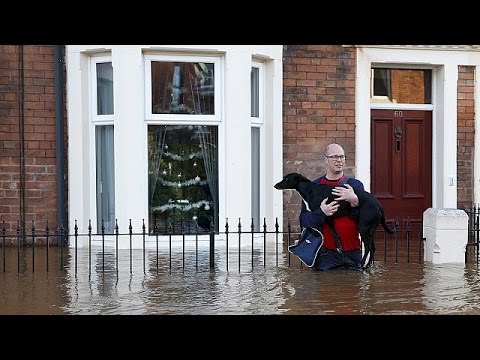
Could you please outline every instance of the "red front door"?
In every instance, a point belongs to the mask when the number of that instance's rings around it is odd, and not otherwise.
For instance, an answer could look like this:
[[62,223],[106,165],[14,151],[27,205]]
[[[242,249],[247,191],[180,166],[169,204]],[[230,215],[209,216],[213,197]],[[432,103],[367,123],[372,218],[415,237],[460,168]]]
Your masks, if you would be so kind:
[[432,115],[431,111],[407,110],[371,110],[372,135],[371,150],[372,157],[371,172],[371,191],[379,200],[383,207],[388,222],[392,222],[396,219],[400,220],[400,225],[403,229],[408,216],[410,218],[412,225],[421,224],[424,210],[432,206]]

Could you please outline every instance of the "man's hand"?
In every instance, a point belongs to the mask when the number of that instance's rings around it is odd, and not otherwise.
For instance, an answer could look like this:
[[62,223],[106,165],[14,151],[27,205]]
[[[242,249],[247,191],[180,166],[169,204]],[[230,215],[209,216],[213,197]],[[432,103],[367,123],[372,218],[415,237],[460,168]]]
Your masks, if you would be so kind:
[[328,204],[326,203],[328,199],[326,197],[322,202],[320,206],[321,210],[323,211],[326,216],[330,216],[334,214],[338,209],[339,205],[337,202],[338,201],[333,201]]
[[335,187],[332,191],[332,195],[337,196],[335,199],[337,201],[344,200],[350,203],[352,207],[357,207],[359,202],[358,198],[353,189],[349,184],[345,184],[344,186]]

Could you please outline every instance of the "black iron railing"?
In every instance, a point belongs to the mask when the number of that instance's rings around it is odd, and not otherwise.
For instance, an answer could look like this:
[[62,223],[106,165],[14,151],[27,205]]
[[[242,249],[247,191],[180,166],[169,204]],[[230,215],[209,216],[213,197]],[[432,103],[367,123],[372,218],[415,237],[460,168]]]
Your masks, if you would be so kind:
[[473,204],[471,208],[465,210],[468,216],[468,239],[465,254],[465,258],[466,262],[473,260],[478,263],[479,257],[480,233],[480,209],[479,204]]
[[[79,260],[78,255],[79,251],[88,252],[88,273],[92,272],[92,252],[94,251],[101,264],[96,270],[107,271],[105,255],[114,256],[114,271],[119,272],[119,251],[128,252],[130,274],[133,273],[133,251],[142,249],[142,261],[143,273],[147,272],[147,258],[149,268],[159,270],[162,264],[171,270],[173,265],[173,256],[178,256],[179,252],[173,250],[174,245],[178,248],[180,243],[181,268],[185,269],[186,255],[195,257],[195,269],[199,270],[199,254],[202,253],[202,262],[208,257],[208,268],[230,271],[235,267],[240,271],[246,262],[250,262],[252,271],[256,265],[264,267],[273,263],[277,266],[303,266],[300,261],[286,250],[299,236],[299,231],[293,230],[289,219],[282,232],[277,219],[273,225],[269,227],[265,218],[260,229],[255,229],[253,219],[245,231],[240,218],[233,226],[227,217],[223,231],[216,231],[212,223],[209,231],[199,229],[198,225],[186,227],[182,221],[175,232],[172,223],[160,228],[156,222],[153,228],[147,229],[144,219],[136,232],[131,220],[122,232],[117,220],[113,232],[107,233],[102,221],[100,232],[94,233],[90,220],[86,232],[81,233],[75,220],[72,233],[59,225],[52,231],[47,222],[44,227],[39,227],[33,220],[29,231],[22,233],[19,222],[16,229],[7,229],[4,221],[1,230],[1,242],[3,249],[3,272],[7,267],[6,247],[16,250],[17,271],[21,272],[21,253],[27,249],[31,250],[31,260],[29,266],[35,272],[35,259],[39,256],[46,256],[46,268],[49,272],[51,245],[64,244],[55,247],[60,253],[59,269],[64,270],[65,264],[64,253],[67,246],[70,259],[69,266],[77,275]],[[376,233],[376,246],[375,261],[382,261],[386,263],[416,262],[421,263],[423,259],[423,241],[421,229],[412,227],[409,220],[402,230],[397,220],[395,225],[397,232],[391,236],[379,228]],[[36,254],[35,249],[42,246],[42,254]],[[194,245],[194,251],[191,246],[187,250],[187,242]],[[232,269],[231,259],[237,260]],[[478,231],[476,241],[478,247]],[[13,261],[9,259],[10,266]]]

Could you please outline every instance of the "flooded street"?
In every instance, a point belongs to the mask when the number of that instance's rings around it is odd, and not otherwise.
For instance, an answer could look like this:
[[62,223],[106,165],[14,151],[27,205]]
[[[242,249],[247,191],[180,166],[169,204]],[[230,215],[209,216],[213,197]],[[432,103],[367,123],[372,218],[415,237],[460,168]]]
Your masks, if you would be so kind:
[[87,251],[78,251],[76,274],[73,250],[66,249],[63,255],[64,270],[60,270],[62,258],[58,249],[51,250],[47,272],[46,267],[46,252],[40,248],[36,250],[34,271],[32,271],[32,254],[27,252],[19,257],[21,267],[19,272],[16,249],[7,249],[5,272],[0,272],[0,314],[83,314],[87,315],[108,314],[215,314],[303,314],[480,314],[480,273],[476,264],[400,264],[376,262],[374,267],[363,273],[358,273],[347,270],[339,270],[322,273],[309,270],[293,261],[290,267],[285,259],[281,258],[277,268],[275,255],[263,266],[260,260],[251,262],[251,258],[242,255],[240,265],[237,257],[231,255],[229,268],[226,272],[225,260],[218,253],[214,271],[208,268],[208,253],[200,252],[197,259],[189,255],[173,254],[171,268],[168,257],[161,255],[157,270],[156,255],[152,252],[147,252],[145,273],[141,249],[133,251],[130,273],[130,255],[128,250],[120,250],[117,273],[114,253],[93,252],[90,260],[91,268],[89,273],[89,259]]

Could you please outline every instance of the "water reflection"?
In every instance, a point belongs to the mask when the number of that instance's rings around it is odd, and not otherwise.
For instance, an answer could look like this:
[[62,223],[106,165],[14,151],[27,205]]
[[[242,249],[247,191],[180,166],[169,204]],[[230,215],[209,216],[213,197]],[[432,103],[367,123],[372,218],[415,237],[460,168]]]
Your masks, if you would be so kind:
[[147,252],[144,271],[143,254],[142,250],[133,250],[131,264],[129,250],[120,251],[117,272],[115,252],[92,251],[90,271],[87,251],[79,251],[76,273],[73,253],[64,254],[64,270],[60,272],[61,260],[60,253],[54,249],[51,254],[48,273],[46,269],[45,253],[37,249],[35,255],[35,272],[31,266],[31,253],[26,252],[20,259],[21,271],[17,269],[17,253],[13,250],[8,254],[6,271],[0,274],[0,314],[363,314],[480,314],[480,274],[477,264],[447,264],[443,265],[376,263],[374,268],[362,273],[345,270],[332,271],[323,273],[312,271],[294,262],[288,268],[286,260],[282,256],[277,268],[275,256],[263,267],[263,260],[256,259],[252,270],[251,256],[242,254],[239,270],[238,259],[231,255],[230,264],[234,264],[227,272],[222,254],[216,254],[216,269],[212,272],[208,267],[208,252],[199,252],[197,268],[195,254],[186,254],[184,259],[180,253],[172,254],[171,263],[168,254],[160,254],[158,265],[155,252]]
[[61,309],[70,301],[69,293],[64,286],[65,280],[65,272],[60,271],[61,252],[49,252],[47,268],[47,254],[45,248],[39,248],[35,249],[35,263],[32,260],[34,253],[29,249],[18,253],[15,248],[6,250],[5,266],[4,270],[2,265],[0,276],[0,314],[61,314],[65,312]]
[[434,266],[429,266],[425,268],[421,291],[426,308],[430,311],[438,313],[456,313],[458,312],[475,314],[480,313],[480,298],[479,275],[478,268],[471,266],[466,266],[459,264],[446,264],[440,267]]

